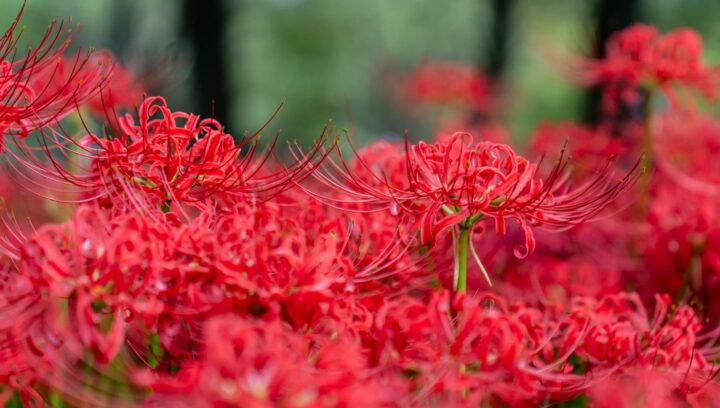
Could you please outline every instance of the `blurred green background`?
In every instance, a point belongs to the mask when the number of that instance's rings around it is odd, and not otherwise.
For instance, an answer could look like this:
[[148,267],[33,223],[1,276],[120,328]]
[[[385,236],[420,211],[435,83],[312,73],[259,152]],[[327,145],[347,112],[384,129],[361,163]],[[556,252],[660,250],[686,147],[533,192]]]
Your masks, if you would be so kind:
[[[706,43],[705,60],[711,63],[719,61],[720,29],[715,17],[720,15],[720,1],[679,0],[602,0],[582,1],[560,0],[456,0],[449,2],[421,0],[28,0],[23,20],[25,41],[36,39],[53,17],[70,18],[81,25],[75,44],[82,47],[110,48],[122,62],[140,73],[149,82],[149,92],[166,96],[174,109],[216,115],[234,135],[262,125],[283,100],[285,105],[268,130],[282,129],[284,138],[307,140],[315,138],[330,117],[339,127],[356,126],[359,139],[396,136],[406,128],[416,137],[430,137],[433,130],[422,118],[410,117],[391,103],[384,78],[388,72],[405,72],[422,60],[436,58],[464,61],[492,73],[500,85],[503,108],[500,118],[518,140],[524,138],[540,120],[586,119],[589,97],[586,90],[576,89],[549,61],[548,55],[558,51],[591,55],[597,53],[597,42],[634,20],[657,25],[662,31],[686,25],[700,32]],[[0,6],[4,25],[10,22],[22,4],[20,0],[4,0]]]

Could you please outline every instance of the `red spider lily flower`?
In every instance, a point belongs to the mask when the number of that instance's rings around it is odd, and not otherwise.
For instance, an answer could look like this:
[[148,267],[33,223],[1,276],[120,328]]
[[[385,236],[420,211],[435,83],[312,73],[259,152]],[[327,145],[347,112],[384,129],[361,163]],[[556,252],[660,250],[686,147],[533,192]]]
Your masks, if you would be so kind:
[[702,326],[693,310],[685,305],[680,307],[669,316],[670,300],[668,296],[656,296],[656,309],[653,317],[649,320],[638,295],[609,295],[599,301],[580,298],[574,301],[571,310],[570,318],[580,324],[586,324],[586,319],[593,319],[583,341],[574,351],[577,355],[596,367],[632,364],[679,369],[707,370],[708,366],[707,357],[713,355],[697,349],[697,338]]
[[[531,253],[536,246],[531,227],[542,227],[560,230],[585,222],[598,214],[632,183],[637,174],[638,162],[626,176],[618,180],[611,178],[608,165],[586,184],[574,190],[569,190],[563,186],[563,174],[568,162],[561,158],[544,181],[537,173],[537,166],[516,153],[507,145],[485,142],[472,143],[472,135],[458,131],[447,142],[430,144],[422,142],[412,146],[406,145],[404,158],[405,170],[404,179],[401,184],[392,183],[387,174],[372,174],[372,156],[369,163],[349,164],[332,162],[312,174],[314,178],[326,186],[339,190],[339,197],[333,197],[310,192],[317,198],[337,204],[355,201],[360,204],[378,209],[389,209],[396,214],[401,211],[415,216],[420,235],[420,242],[424,245],[432,244],[437,234],[448,229],[459,235],[457,266],[460,274],[466,269],[467,246],[471,233],[486,220],[493,220],[497,234],[505,234],[508,219],[517,221],[525,235],[525,246],[515,247],[515,256],[522,258]],[[366,174],[354,175],[351,170],[358,167],[369,169],[371,182]],[[356,160],[362,160],[363,153],[356,156]],[[391,170],[391,177],[395,178],[396,170]],[[459,284],[465,284],[461,275]],[[400,164],[401,156],[395,161]]]
[[469,134],[480,136],[485,141],[501,144],[508,144],[511,139],[509,132],[503,125],[495,122],[478,122],[466,119],[449,121],[441,126],[439,131],[435,136],[434,141],[444,143],[452,139],[457,129],[465,129]]
[[44,152],[51,160],[50,164],[44,163],[35,152],[26,149],[12,157],[15,162],[12,166],[30,189],[38,190],[50,180],[66,184],[68,193],[84,192],[83,198],[62,198],[66,200],[85,201],[97,199],[108,205],[121,202],[137,207],[150,205],[167,209],[176,203],[195,204],[211,197],[228,200],[233,197],[261,196],[265,199],[307,176],[322,159],[319,154],[324,142],[323,136],[306,154],[307,159],[282,166],[271,161],[276,140],[261,155],[257,155],[257,140],[260,131],[237,142],[216,120],[202,118],[193,114],[171,111],[162,97],[149,97],[141,104],[136,121],[131,114],[109,118],[112,130],[108,136],[101,137],[91,133],[77,142],[60,130],[46,130],[42,136]]
[[[720,167],[714,159],[720,151],[720,121],[696,112],[669,112],[654,117],[652,141],[653,156],[659,173],[669,181],[697,196],[717,197],[720,193]],[[692,139],[692,143],[687,142]]]
[[[383,307],[377,315],[368,345],[374,363],[403,374],[411,384],[415,392],[407,396],[406,405],[479,405],[481,401],[488,401],[499,393],[510,395],[515,402],[532,399],[532,392],[522,388],[521,361],[526,361],[535,349],[541,344],[542,336],[534,339],[529,336],[525,324],[502,309],[486,308],[468,298],[450,303],[449,292],[433,293],[426,303],[421,300],[404,297]],[[517,380],[518,386],[506,387]]]
[[664,408],[677,408],[691,406],[712,406],[710,405],[688,405],[688,401],[675,394],[684,379],[676,373],[666,373],[646,367],[640,367],[624,373],[610,376],[593,385],[588,392],[588,397],[593,402],[593,406],[605,408],[626,408],[642,406]]
[[460,62],[444,61],[427,61],[417,66],[401,83],[398,87],[399,95],[413,104],[430,104],[466,107],[477,113],[485,113],[492,109],[491,87],[488,80],[472,66]]
[[697,89],[710,99],[715,97],[718,78],[718,69],[705,66],[701,60],[703,48],[702,39],[695,31],[685,28],[677,29],[662,35],[654,27],[641,24],[636,24],[612,36],[606,46],[606,55],[604,59],[595,61],[588,61],[581,76],[583,81],[590,84],[607,84],[605,91],[605,103],[610,109],[619,99],[631,104],[637,98],[636,89],[639,85],[658,87],[673,99],[674,94],[669,86],[677,84]]
[[672,388],[677,395],[689,398],[704,392],[707,382],[715,373],[708,361],[717,353],[714,349],[701,346],[705,336],[698,335],[701,325],[691,308],[682,305],[670,318],[668,298],[658,297],[655,315],[649,317],[637,295],[623,293],[596,299],[574,297],[567,308],[533,308],[520,303],[511,303],[498,296],[458,296],[451,302],[449,292],[434,293],[427,301],[405,297],[389,303],[379,311],[366,345],[371,351],[371,363],[403,373],[416,392],[409,397],[410,404],[478,406],[481,402],[525,406],[549,400],[558,401],[575,398],[599,385],[610,376],[644,369],[675,378]]
[[87,105],[92,112],[101,117],[106,117],[110,112],[114,112],[120,109],[129,110],[137,107],[142,102],[144,93],[141,83],[133,71],[117,62],[109,51],[104,51],[98,55],[106,61],[105,64],[113,67],[111,75],[106,84],[101,90],[100,93],[88,101]]
[[720,304],[714,294],[720,286],[720,231],[718,225],[720,210],[715,196],[689,193],[686,185],[682,186],[659,175],[654,180],[653,193],[641,237],[641,244],[637,245],[642,262],[633,269],[633,275],[638,283],[637,290],[647,298],[657,291],[676,293],[678,297],[702,303],[705,316],[716,317],[720,311]]
[[[104,65],[87,53],[78,52],[72,57],[63,56],[69,46],[70,40],[67,36],[64,22],[55,20],[49,26],[37,45],[31,48],[23,58],[17,58],[16,46],[19,40],[15,32],[24,8],[24,4],[15,20],[0,38],[0,128],[2,135],[23,138],[32,132],[59,120],[95,95],[103,85],[112,69],[112,65]],[[0,152],[2,149],[2,136],[0,136]]]
[[510,298],[532,302],[541,301],[548,304],[565,305],[574,297],[598,297],[622,291],[622,274],[620,268],[613,268],[610,261],[599,263],[592,257],[573,256],[569,259],[562,257],[562,253],[554,254],[541,250],[533,256],[533,262],[513,262],[509,260],[503,264],[504,268],[499,273],[498,282],[495,286],[496,290]]
[[[203,195],[208,191],[220,191],[244,186],[244,168],[238,158],[241,148],[235,145],[233,137],[225,132],[219,123],[211,119],[200,120],[198,116],[169,110],[164,98],[152,97],[144,101],[138,113],[138,125],[130,114],[119,119],[119,133],[111,138],[101,138],[91,134],[87,142],[92,141],[100,147],[93,161],[93,169],[99,180],[103,181],[110,197],[120,194],[128,183],[132,188],[146,191],[163,201],[177,200],[184,201],[192,200],[191,190],[199,189]],[[157,113],[161,114],[159,118],[151,118]]]
[[611,127],[602,125],[595,127],[582,125],[571,122],[562,122],[558,123],[542,122],[535,130],[530,138],[530,151],[540,154],[550,151],[557,146],[565,144],[569,155],[573,158],[573,172],[591,172],[596,163],[601,163],[609,157],[615,157],[624,164],[631,165],[637,160],[636,153],[638,149],[641,136],[641,128],[632,123],[625,124],[622,129],[622,137],[616,137]]
[[[62,338],[65,344],[78,345],[94,355],[93,361],[103,365],[109,363],[149,331],[156,334],[166,354],[165,365],[187,358],[194,337],[182,327],[189,324],[201,324],[208,316],[232,310],[256,316],[280,316],[293,327],[319,327],[324,317],[337,317],[345,331],[368,326],[365,300],[356,296],[362,290],[370,303],[383,286],[374,281],[374,285],[367,285],[368,275],[384,275],[384,293],[393,293],[392,276],[415,265],[408,254],[389,243],[377,248],[354,249],[357,244],[341,238],[353,233],[336,220],[311,220],[305,211],[288,205],[239,203],[231,208],[204,207],[199,214],[183,222],[172,214],[150,209],[123,213],[86,205],[79,207],[71,221],[60,225],[45,225],[26,237],[18,236],[14,244],[0,241],[9,260],[7,285],[0,285],[0,316],[13,315],[13,324],[31,325],[57,313],[66,316]],[[37,340],[21,330],[12,334],[12,340],[33,342]],[[6,334],[0,325],[0,335]]]

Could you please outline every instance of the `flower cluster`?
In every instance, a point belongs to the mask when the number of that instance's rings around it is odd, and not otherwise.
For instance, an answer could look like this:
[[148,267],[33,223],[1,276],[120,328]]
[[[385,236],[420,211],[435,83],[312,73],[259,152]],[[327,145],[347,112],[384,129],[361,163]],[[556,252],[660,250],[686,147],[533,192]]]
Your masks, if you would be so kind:
[[[93,154],[92,168],[94,176],[103,181],[92,184],[101,186],[101,193],[109,194],[111,199],[124,192],[131,192],[135,189],[142,189],[162,200],[173,200],[183,201],[200,199],[199,195],[209,195],[213,191],[227,191],[244,187],[247,168],[238,159],[242,145],[237,146],[232,136],[224,132],[221,125],[213,119],[200,120],[199,116],[180,112],[171,112],[163,98],[153,97],[146,99],[140,106],[137,125],[130,113],[118,120],[119,129],[112,139],[91,135],[83,142],[87,145],[97,144],[99,150]],[[159,118],[152,118],[157,113]]]
[[464,64],[445,61],[428,61],[417,66],[414,71],[400,82],[398,93],[414,104],[425,104],[454,105],[471,109],[477,112],[483,112],[491,110],[493,106],[490,81],[474,68]]
[[611,107],[619,100],[631,105],[637,99],[636,88],[643,85],[648,92],[660,87],[671,99],[676,96],[670,87],[675,84],[696,89],[708,98],[714,98],[718,81],[718,70],[705,66],[701,60],[703,48],[702,39],[694,30],[682,28],[661,35],[655,27],[637,24],[613,35],[606,46],[604,59],[584,62],[587,66],[581,76],[582,80],[589,83],[612,84],[604,88],[606,106]]
[[[493,220],[497,235],[507,234],[507,220],[515,220],[524,234],[524,246],[515,247],[514,254],[521,259],[532,253],[536,245],[532,229],[538,227],[560,230],[585,222],[598,214],[631,184],[638,173],[638,162],[623,178],[613,179],[609,166],[599,170],[585,183],[575,189],[569,189],[565,182],[564,173],[568,162],[561,157],[545,179],[537,175],[537,165],[518,155],[507,145],[484,141],[473,143],[472,135],[459,131],[450,137],[432,144],[423,142],[410,146],[406,143],[405,152],[381,142],[379,146],[370,149],[381,149],[383,156],[379,158],[382,163],[395,162],[389,166],[390,175],[374,171],[378,164],[366,161],[369,151],[359,152],[348,165],[339,153],[339,162],[331,161],[313,173],[314,178],[323,189],[336,189],[341,194],[334,196],[310,192],[310,194],[332,205],[346,205],[349,201],[354,209],[361,202],[361,211],[387,210],[394,215],[408,215],[416,227],[421,245],[433,245],[438,234],[450,230],[457,236],[458,255],[455,260],[455,287],[466,291],[467,248],[469,247],[489,283],[490,279],[472,245],[468,245],[474,231],[482,232],[486,220]],[[305,158],[300,152],[295,157]],[[363,171],[353,172],[357,167]]]
[[71,42],[64,22],[56,20],[51,23],[38,43],[29,49],[20,59],[16,47],[19,37],[16,33],[22,10],[0,38],[0,153],[3,149],[3,137],[9,136],[23,138],[32,132],[61,119],[74,111],[77,105],[85,103],[97,94],[110,76],[112,67],[105,59],[97,58],[89,53],[76,52],[73,56],[64,56]]

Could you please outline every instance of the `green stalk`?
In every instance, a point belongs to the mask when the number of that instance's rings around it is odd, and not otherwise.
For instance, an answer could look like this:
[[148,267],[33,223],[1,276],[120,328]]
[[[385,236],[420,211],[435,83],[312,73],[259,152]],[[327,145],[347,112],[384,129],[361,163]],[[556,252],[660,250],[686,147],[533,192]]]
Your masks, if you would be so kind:
[[467,289],[467,253],[469,237],[469,228],[461,223],[458,246],[458,256],[456,260],[458,263],[458,276],[456,292],[461,293],[466,293]]

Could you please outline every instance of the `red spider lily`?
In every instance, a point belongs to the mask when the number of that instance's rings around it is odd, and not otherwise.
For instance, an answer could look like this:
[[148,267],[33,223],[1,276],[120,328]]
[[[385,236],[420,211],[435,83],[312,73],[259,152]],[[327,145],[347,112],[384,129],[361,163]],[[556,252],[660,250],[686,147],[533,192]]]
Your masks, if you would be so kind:
[[[525,234],[525,246],[515,248],[515,256],[523,258],[533,251],[535,243],[531,227],[538,226],[554,229],[565,229],[593,218],[618,196],[635,179],[638,162],[623,179],[615,180],[609,174],[609,166],[596,174],[591,181],[575,190],[569,190],[562,186],[563,174],[568,162],[561,158],[545,180],[537,177],[537,166],[514,152],[509,146],[490,142],[472,143],[472,135],[458,132],[445,143],[406,145],[404,159],[405,169],[404,180],[399,184],[391,182],[398,177],[396,167],[392,168],[390,175],[373,173],[373,157],[366,164],[363,159],[364,152],[356,156],[360,164],[346,164],[340,155],[340,163],[330,160],[326,166],[313,173],[314,178],[330,188],[338,189],[340,193],[337,197],[312,193],[315,197],[337,204],[352,202],[397,213],[401,210],[416,217],[422,245],[432,244],[437,234],[448,229],[460,228],[459,255],[460,274],[467,267],[464,263],[470,233],[486,219],[494,220],[497,234],[505,234],[507,219],[515,219]],[[351,170],[359,167],[368,170],[357,175]],[[403,160],[401,155],[395,159],[394,167]]]
[[[121,193],[128,182],[134,188],[146,191],[164,201],[176,200],[183,201],[193,200],[191,189],[201,190],[199,194],[204,194],[208,191],[225,191],[235,188],[244,188],[245,174],[247,169],[239,159],[241,146],[236,146],[233,137],[225,132],[219,123],[211,119],[200,120],[198,116],[169,110],[164,99],[159,97],[151,97],[144,101],[138,113],[139,124],[129,115],[120,118],[118,133],[110,138],[100,138],[90,134],[86,143],[94,142],[100,148],[93,160],[93,169],[99,179],[103,181],[111,197]],[[151,118],[157,113],[161,114],[158,119]]]
[[717,252],[720,247],[720,229],[718,229],[718,205],[716,197],[688,193],[686,187],[677,185],[673,181],[657,177],[653,189],[652,200],[649,207],[642,236],[642,244],[637,246],[641,253],[641,263],[632,271],[638,283],[638,291],[647,298],[657,291],[663,291],[677,294],[678,298],[701,303],[705,314],[714,317],[720,312],[720,306],[714,294],[720,284],[720,257]]
[[702,92],[707,98],[713,98],[717,88],[718,73],[715,68],[707,67],[701,61],[703,47],[701,38],[695,31],[685,28],[678,29],[662,35],[654,27],[640,24],[636,24],[614,35],[606,45],[606,55],[604,59],[595,61],[588,61],[581,76],[584,82],[595,84],[606,84],[605,93],[605,105],[611,108],[618,99],[630,104],[637,98],[636,87],[640,85],[658,87],[672,97],[673,93],[669,86],[676,84],[694,88]]
[[670,112],[656,116],[653,121],[652,149],[658,172],[665,178],[693,195],[715,197],[720,195],[720,167],[714,158],[720,151],[720,122],[713,118],[694,112]]
[[[74,201],[100,200],[107,205],[122,203],[137,207],[149,206],[163,207],[166,211],[175,204],[195,204],[212,197],[223,200],[252,197],[268,198],[307,176],[323,159],[320,153],[324,143],[324,134],[305,155],[306,159],[282,166],[271,161],[276,139],[259,156],[257,151],[259,131],[237,142],[215,119],[202,119],[194,114],[171,111],[162,97],[148,97],[141,105],[137,115],[137,123],[131,114],[108,118],[113,129],[109,135],[101,137],[91,133],[77,143],[61,129],[46,129],[41,133],[41,153],[51,160],[48,164],[33,149],[24,148],[12,156],[11,166],[28,189],[42,195],[40,191],[50,182],[64,185],[56,188],[61,200]],[[77,199],[78,191],[84,195]]]
[[306,224],[307,212],[268,203],[252,205],[238,205],[229,210],[207,207],[186,223],[179,222],[176,217],[158,210],[126,213],[108,212],[92,206],[80,206],[71,222],[60,225],[46,225],[27,237],[17,236],[14,243],[5,242],[5,251],[17,273],[0,292],[0,314],[11,313],[14,321],[29,324],[61,309],[68,315],[70,337],[93,353],[97,362],[107,365],[139,331],[156,330],[169,355],[186,355],[182,344],[188,340],[173,331],[184,322],[202,321],[208,315],[230,310],[266,310],[267,316],[282,315],[288,323],[299,326],[315,325],[322,316],[344,315],[363,308],[361,300],[352,301],[360,290],[378,292],[383,286],[365,284],[368,276],[384,275],[386,293],[392,288],[391,277],[414,265],[408,254],[392,242],[357,253],[352,242],[339,238],[350,233],[336,219]]
[[689,397],[686,401],[680,396],[675,394],[676,390],[682,386],[683,376],[676,373],[664,373],[659,370],[654,370],[647,367],[640,367],[624,373],[610,376],[595,384],[589,389],[588,396],[594,402],[593,406],[608,408],[626,408],[642,406],[664,408],[677,408],[691,406],[713,406],[704,404],[696,405],[688,402],[694,400]]
[[488,80],[472,66],[457,62],[443,61],[427,61],[417,66],[398,86],[398,93],[412,104],[432,104],[457,106],[470,108],[473,112],[485,113],[492,109],[493,105],[491,94],[491,87]]
[[121,109],[129,110],[135,108],[142,102],[144,93],[140,82],[133,71],[117,62],[110,52],[106,51],[99,54],[105,61],[105,65],[109,65],[113,67],[112,73],[105,86],[101,89],[100,93],[88,101],[87,105],[95,114],[101,117],[105,117],[111,112]]
[[604,124],[596,127],[580,125],[572,122],[563,122],[559,123],[541,122],[530,137],[530,151],[541,154],[550,151],[557,146],[565,144],[569,155],[573,158],[572,172],[586,176],[598,165],[595,163],[601,163],[609,157],[615,157],[616,161],[626,166],[631,166],[637,160],[636,153],[639,147],[641,136],[641,128],[633,123],[625,123],[621,130],[622,137],[617,137],[610,126]]
[[638,291],[647,298],[658,292],[674,293],[677,298],[700,304],[706,316],[717,316],[720,306],[713,294],[720,283],[720,258],[716,255],[720,239],[717,196],[720,191],[720,169],[715,158],[720,149],[720,129],[716,120],[698,113],[689,111],[670,111],[653,117],[651,145],[656,171],[646,193],[646,211],[642,213],[643,223],[638,235],[640,241],[635,245],[639,253],[640,262],[630,269]]
[[[0,285],[0,316],[12,316],[9,326],[0,326],[0,350],[7,350],[15,362],[9,369],[7,381],[12,380],[20,368],[48,358],[55,367],[35,376],[81,402],[100,397],[85,393],[75,377],[66,378],[66,369],[85,357],[84,349],[95,355],[87,364],[100,373],[129,350],[145,360],[150,359],[143,346],[148,332],[156,334],[164,355],[157,370],[183,364],[193,357],[188,348],[197,347],[196,331],[187,328],[201,325],[210,316],[233,311],[270,319],[282,318],[286,323],[298,328],[327,326],[322,322],[327,316],[338,322],[334,329],[350,333],[357,327],[367,329],[367,309],[355,297],[362,284],[352,277],[362,278],[364,270],[382,268],[379,264],[362,263],[353,268],[354,261],[342,254],[348,246],[331,230],[341,226],[331,220],[307,225],[307,234],[299,234],[302,217],[290,207],[286,216],[282,215],[283,206],[267,204],[254,207],[242,205],[232,210],[216,211],[209,207],[188,224],[178,224],[164,212],[117,214],[89,206],[80,206],[73,220],[63,225],[46,225],[7,251],[13,258],[8,268],[7,285]],[[47,320],[61,323],[61,328],[51,329],[41,324]],[[27,343],[33,347],[20,351],[17,346]],[[342,379],[343,387],[356,387]],[[335,374],[328,373],[324,381],[330,381]],[[327,362],[329,371],[337,366]]]
[[416,392],[411,402],[428,404],[477,405],[483,401],[497,404],[526,405],[546,400],[572,399],[610,376],[643,367],[653,371],[670,373],[677,378],[674,387],[680,394],[693,395],[702,392],[704,381],[713,376],[713,369],[706,361],[714,356],[715,350],[700,348],[699,323],[691,309],[683,306],[669,319],[667,298],[658,298],[656,314],[650,318],[636,295],[627,294],[607,296],[599,300],[588,298],[574,298],[567,309],[536,308],[510,303],[499,297],[458,297],[451,303],[448,292],[434,294],[427,302],[406,298],[390,303],[379,314],[366,346],[372,350],[372,363],[405,373]]
[[563,258],[561,254],[553,254],[541,249],[533,257],[533,262],[515,262],[508,260],[498,274],[498,281],[496,289],[510,298],[529,301],[535,301],[542,300],[545,304],[566,305],[574,297],[601,297],[622,290],[622,272],[620,268],[613,267],[611,262],[607,260],[601,263],[590,257],[584,257],[577,255],[570,259]]
[[[569,139],[559,160],[532,162],[501,142],[508,139],[502,128],[486,119],[492,106],[480,75],[470,68],[441,63],[424,65],[405,85],[413,101],[460,109],[456,125],[484,136],[478,143],[468,132],[437,132],[435,142],[401,143],[378,141],[360,150],[348,143],[354,157],[347,161],[327,128],[308,152],[292,146],[290,163],[284,166],[274,154],[275,140],[264,153],[258,152],[259,132],[236,141],[217,121],[171,110],[161,97],[146,98],[133,114],[117,113],[134,106],[141,91],[132,77],[105,53],[65,58],[61,34],[54,48],[52,33],[30,61],[14,60],[15,37],[0,37],[0,57],[19,84],[7,106],[45,108],[44,112],[9,119],[3,155],[8,172],[0,175],[0,193],[9,200],[0,217],[0,404],[12,406],[247,406],[251,407],[392,406],[715,406],[720,402],[720,328],[708,327],[720,313],[715,293],[720,286],[720,238],[716,154],[720,150],[715,120],[690,111],[655,114],[647,105],[643,124],[623,120],[587,127],[570,124],[542,125],[533,137],[532,150],[547,151]],[[715,71],[700,64],[701,44],[688,30],[660,36],[653,30],[637,26],[618,36],[608,46],[608,60],[588,64],[589,82],[606,84],[612,92],[672,91],[675,83],[714,92]],[[65,103],[104,114],[106,134],[77,139],[65,130]],[[658,171],[642,185],[637,214],[619,213],[628,201],[619,197],[638,176],[637,149],[651,152]],[[60,202],[25,202],[18,185]],[[486,259],[496,281],[492,291],[480,292],[489,274],[480,259]],[[587,224],[563,234],[551,234],[599,217],[603,210],[603,223]],[[502,249],[525,238],[513,253]],[[39,139],[37,145],[23,139],[30,132]],[[625,176],[612,176],[615,162]],[[586,180],[573,189],[569,180]]]
[[[20,37],[14,34],[24,9],[24,4],[15,20],[0,38],[0,133],[6,136],[26,137],[29,133],[59,120],[95,95],[103,85],[112,69],[112,65],[103,65],[89,53],[84,54],[79,51],[73,56],[67,58],[63,55],[67,50],[70,43],[63,21],[53,20],[37,45],[31,48],[24,57],[18,58],[16,47]],[[0,152],[2,149],[2,136],[0,136]]]

